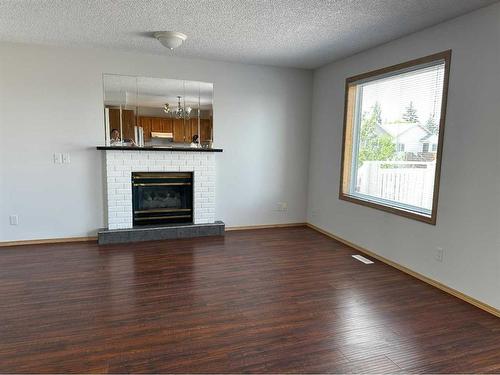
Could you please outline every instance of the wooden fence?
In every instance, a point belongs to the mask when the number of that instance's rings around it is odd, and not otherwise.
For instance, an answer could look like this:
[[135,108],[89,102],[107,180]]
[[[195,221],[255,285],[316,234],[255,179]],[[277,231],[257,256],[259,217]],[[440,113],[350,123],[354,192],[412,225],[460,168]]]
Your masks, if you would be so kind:
[[436,165],[435,161],[431,162],[395,161],[390,162],[384,161],[365,161],[362,166],[358,169],[356,191],[362,194],[398,202],[427,209],[431,209],[432,205],[433,192],[435,169]]

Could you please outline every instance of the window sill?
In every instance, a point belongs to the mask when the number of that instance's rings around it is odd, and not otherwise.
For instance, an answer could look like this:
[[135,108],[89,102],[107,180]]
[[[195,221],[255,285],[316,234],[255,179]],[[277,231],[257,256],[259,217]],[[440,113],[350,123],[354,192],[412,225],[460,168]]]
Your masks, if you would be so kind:
[[431,216],[428,216],[422,213],[415,212],[392,206],[385,205],[372,201],[367,200],[351,195],[340,193],[339,195],[339,199],[367,207],[373,208],[382,211],[391,213],[400,216],[419,221],[432,225],[436,225],[436,213],[432,212]]

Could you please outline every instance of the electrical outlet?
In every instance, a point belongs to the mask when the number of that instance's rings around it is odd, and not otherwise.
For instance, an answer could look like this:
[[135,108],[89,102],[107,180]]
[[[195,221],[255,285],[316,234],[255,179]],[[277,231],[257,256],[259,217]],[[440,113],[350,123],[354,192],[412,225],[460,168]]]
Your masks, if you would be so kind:
[[444,252],[443,248],[440,247],[436,247],[435,256],[435,260],[439,262],[443,262],[444,256]]
[[54,153],[53,156],[53,160],[54,164],[62,164],[63,160],[62,155],[61,153]]
[[19,223],[19,216],[17,215],[10,215],[9,217],[10,225],[18,225]]
[[67,164],[69,164],[71,162],[70,155],[69,153],[66,153],[62,154],[62,163]]

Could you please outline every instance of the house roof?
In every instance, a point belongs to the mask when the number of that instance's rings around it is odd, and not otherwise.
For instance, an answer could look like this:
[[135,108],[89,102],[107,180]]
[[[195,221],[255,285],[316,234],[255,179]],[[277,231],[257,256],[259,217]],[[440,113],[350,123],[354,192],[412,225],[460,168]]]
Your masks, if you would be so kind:
[[437,143],[438,141],[438,135],[429,133],[429,134],[424,137],[420,139],[420,142]]
[[380,130],[393,138],[397,138],[409,131],[413,129],[418,128],[424,132],[424,136],[414,140],[422,143],[438,143],[438,135],[430,133],[429,131],[417,123],[413,123],[402,121],[399,122],[385,123],[379,127]]
[[402,121],[400,122],[386,123],[381,125],[381,129],[388,134],[394,138],[396,138],[400,136],[408,131],[417,127],[424,131],[426,134],[426,136],[431,135],[428,131],[417,123],[413,123]]

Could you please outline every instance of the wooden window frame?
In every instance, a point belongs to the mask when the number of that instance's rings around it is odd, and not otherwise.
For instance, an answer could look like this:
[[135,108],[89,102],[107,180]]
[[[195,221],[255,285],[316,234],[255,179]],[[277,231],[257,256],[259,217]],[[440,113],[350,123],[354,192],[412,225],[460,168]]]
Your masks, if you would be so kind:
[[[401,216],[427,223],[436,226],[441,169],[447,102],[451,59],[452,51],[448,50],[384,68],[379,69],[347,78],[345,82],[345,93],[344,116],[342,146],[339,199],[364,206],[395,214]],[[356,101],[356,92],[357,82],[371,78],[384,75],[397,75],[397,72],[409,69],[413,67],[438,61],[443,61],[445,65],[441,106],[441,112],[438,137],[438,147],[436,157],[436,167],[434,179],[434,186],[431,215],[429,216],[412,211],[393,206],[381,204],[374,201],[365,200],[346,193],[349,189],[351,180],[351,175],[353,139],[353,133],[355,125]]]

